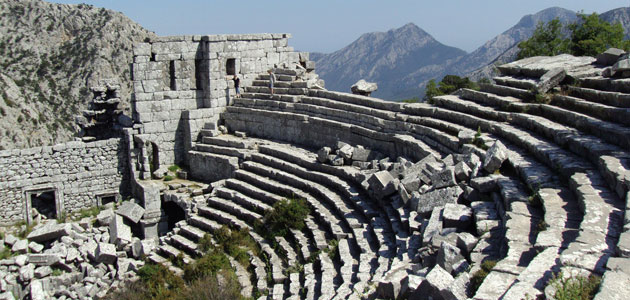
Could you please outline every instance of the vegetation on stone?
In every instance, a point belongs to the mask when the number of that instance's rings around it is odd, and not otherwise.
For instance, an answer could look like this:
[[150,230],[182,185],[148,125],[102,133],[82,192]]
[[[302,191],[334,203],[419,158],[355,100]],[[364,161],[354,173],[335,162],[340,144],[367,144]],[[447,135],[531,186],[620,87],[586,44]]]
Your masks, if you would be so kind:
[[280,236],[285,237],[288,233],[290,229],[300,230],[304,229],[306,216],[310,213],[310,209],[307,204],[306,200],[298,198],[289,198],[274,203],[272,209],[266,212],[262,222],[258,222],[255,226],[257,232],[270,240],[274,240],[273,237]]
[[519,52],[516,58],[521,59],[534,56],[552,56],[564,53],[571,54],[577,56],[595,56],[612,47],[628,50],[630,47],[630,41],[624,40],[624,30],[621,24],[617,22],[612,24],[601,19],[599,15],[595,13],[588,15],[579,13],[578,16],[578,22],[572,23],[565,27],[557,18],[545,23],[539,22],[533,34],[529,39],[518,43]]
[[497,262],[493,260],[487,260],[483,262],[482,261],[481,268],[472,275],[470,280],[470,284],[469,288],[471,292],[471,294],[474,294],[479,288],[488,274],[493,269]]
[[433,97],[450,94],[458,90],[458,89],[465,88],[478,90],[479,88],[478,84],[467,77],[462,77],[455,75],[446,75],[437,85],[434,79],[430,80],[426,87],[426,91],[425,95],[423,99],[424,100],[430,103]]
[[599,286],[601,282],[601,277],[593,275],[587,277],[583,276],[572,276],[564,278],[562,274],[558,274],[549,284],[555,289],[554,299],[561,300],[588,300],[593,298],[599,289]]

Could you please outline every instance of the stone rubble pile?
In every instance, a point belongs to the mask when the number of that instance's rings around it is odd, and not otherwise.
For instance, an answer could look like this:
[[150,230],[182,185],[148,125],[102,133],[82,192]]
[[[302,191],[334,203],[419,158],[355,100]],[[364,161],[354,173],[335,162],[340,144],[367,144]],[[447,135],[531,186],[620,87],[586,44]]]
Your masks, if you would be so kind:
[[323,147],[317,153],[318,162],[339,166],[352,165],[362,170],[357,179],[369,194],[380,201],[387,202],[401,201],[412,212],[406,217],[411,241],[415,240],[418,247],[416,254],[402,260],[396,260],[377,284],[377,293],[382,298],[435,299],[464,299],[470,296],[469,286],[472,270],[477,271],[482,261],[497,258],[499,254],[486,251],[489,242],[500,248],[500,241],[491,238],[490,232],[500,227],[497,201],[497,181],[507,177],[494,174],[507,158],[505,146],[499,140],[488,150],[484,160],[472,153],[449,155],[441,159],[432,154],[414,163],[402,157],[392,160],[375,151],[339,142],[335,148]]
[[115,211],[111,206],[100,212],[96,218],[85,218],[77,222],[67,223],[58,223],[53,220],[35,226],[25,239],[16,238],[13,234],[8,234],[0,242],[0,246],[6,247],[12,253],[9,258],[0,260],[0,299],[94,299],[105,296],[110,289],[118,287],[127,280],[134,280],[136,272],[144,263],[140,258],[151,253],[155,246],[151,241],[138,239],[133,236],[127,220],[132,222],[142,216],[144,209],[131,201],[126,201]]

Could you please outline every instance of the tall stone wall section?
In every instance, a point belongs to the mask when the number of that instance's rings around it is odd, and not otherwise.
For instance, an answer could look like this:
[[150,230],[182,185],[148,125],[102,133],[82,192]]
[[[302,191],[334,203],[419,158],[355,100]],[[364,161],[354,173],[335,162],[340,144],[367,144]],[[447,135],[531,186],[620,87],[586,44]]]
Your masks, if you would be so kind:
[[186,154],[197,135],[206,122],[217,121],[219,113],[223,112],[235,93],[232,80],[231,71],[237,74],[241,81],[241,86],[251,85],[254,79],[268,69],[279,66],[287,67],[300,63],[300,53],[295,52],[288,45],[289,34],[245,34],[239,35],[182,36],[162,37],[134,46],[134,62],[132,68],[132,78],[134,82],[134,95],[132,99],[133,117],[138,130],[136,137],[147,143],[154,143],[159,149],[159,165],[169,165],[176,163],[185,163]]
[[0,217],[0,224],[6,225],[25,220],[28,203],[28,194],[39,191],[54,191],[57,205],[62,205],[58,211],[72,212],[97,205],[98,197],[119,194],[128,174],[126,146],[119,137],[87,143],[76,141],[50,146],[0,151],[0,198],[0,206],[2,210]]

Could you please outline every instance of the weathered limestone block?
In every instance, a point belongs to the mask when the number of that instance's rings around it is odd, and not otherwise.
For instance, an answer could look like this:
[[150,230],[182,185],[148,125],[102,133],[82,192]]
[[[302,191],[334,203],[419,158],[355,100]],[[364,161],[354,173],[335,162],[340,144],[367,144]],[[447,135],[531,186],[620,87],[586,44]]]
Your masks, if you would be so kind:
[[365,96],[369,96],[370,94],[378,89],[378,85],[375,83],[371,83],[361,79],[351,86],[351,90],[353,94],[363,95]]
[[339,148],[338,153],[341,157],[343,157],[345,162],[347,163],[351,161],[354,149],[353,147],[347,144],[342,147]]
[[132,238],[131,230],[129,226],[124,223],[122,216],[118,215],[115,215],[110,223],[109,230],[110,239],[110,243],[118,245],[123,246],[131,242]]
[[448,203],[444,205],[443,218],[443,226],[446,228],[457,228],[461,230],[465,230],[472,222],[472,209],[464,205],[453,203]]
[[457,242],[456,243],[457,247],[461,249],[464,254],[469,254],[475,247],[478,241],[478,239],[473,235],[467,232],[463,232],[458,234]]
[[483,167],[488,173],[492,173],[500,168],[503,162],[508,158],[507,149],[498,139],[486,153],[486,157],[483,163]]
[[14,243],[11,249],[12,252],[17,253],[26,253],[28,249],[28,241],[26,240],[19,240],[15,243]]
[[439,248],[436,261],[438,265],[442,267],[446,272],[452,273],[454,269],[454,265],[464,259],[459,248],[447,242],[442,242],[440,249]]
[[450,274],[438,265],[436,265],[427,275],[425,280],[421,283],[416,292],[417,293],[439,299],[451,300],[462,299],[466,299],[466,295],[461,295],[455,294],[452,290],[452,286],[454,279]]
[[610,48],[604,52],[597,55],[596,58],[596,63],[603,66],[611,66],[615,64],[619,59],[622,55],[626,53],[625,51],[620,49],[614,48]]
[[102,211],[97,215],[97,220],[99,225],[104,226],[108,226],[114,214],[114,211],[111,209],[107,209]]
[[395,180],[388,171],[380,171],[373,174],[368,178],[368,182],[371,190],[374,192],[377,197],[381,199],[392,194],[396,192],[396,184]]
[[145,209],[139,205],[131,201],[126,201],[122,203],[122,204],[116,211],[116,213],[130,220],[134,223],[137,223],[142,217],[144,215]]
[[547,92],[560,83],[566,77],[566,73],[565,69],[561,68],[555,68],[550,70],[542,76],[540,78],[539,82],[537,86],[537,93],[543,94]]
[[328,157],[330,154],[332,150],[330,147],[322,147],[317,153],[317,160],[321,163],[325,163],[328,161]]
[[388,272],[378,281],[377,292],[379,296],[385,299],[398,299],[406,292],[408,280],[408,276],[407,272],[405,268],[397,268]]
[[456,185],[455,170],[454,166],[450,166],[439,172],[435,173],[431,176],[432,187],[435,189],[438,189],[446,187],[450,187]]
[[456,179],[459,182],[467,182],[470,178],[472,171],[468,165],[464,162],[458,162],[454,167],[454,171]]
[[48,223],[45,225],[37,228],[30,233],[27,237],[28,240],[38,242],[43,242],[48,241],[59,238],[63,236],[69,235],[71,231],[71,225],[67,223],[65,224]]
[[410,208],[415,208],[419,215],[428,216],[434,208],[443,206],[447,203],[456,203],[459,197],[464,191],[458,186],[454,186],[450,187],[431,191],[424,194],[414,193],[412,198],[410,201]]
[[59,254],[28,254],[28,261],[32,264],[33,264],[37,266],[49,266],[54,264],[60,261],[60,259],[61,259]]
[[113,264],[115,263],[117,258],[116,251],[116,246],[112,244],[108,243],[98,243],[98,247],[96,249],[96,260],[103,263],[108,264]]

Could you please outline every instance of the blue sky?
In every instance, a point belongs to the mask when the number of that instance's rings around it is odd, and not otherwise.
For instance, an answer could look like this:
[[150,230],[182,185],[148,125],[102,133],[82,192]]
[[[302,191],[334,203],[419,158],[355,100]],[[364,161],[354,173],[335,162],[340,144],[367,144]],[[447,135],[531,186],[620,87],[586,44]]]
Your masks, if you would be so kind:
[[630,1],[606,0],[460,0],[421,1],[417,0],[378,1],[374,0],[326,0],[312,1],[294,0],[240,1],[214,0],[210,1],[194,0],[78,0],[57,0],[52,2],[72,4],[85,3],[122,12],[144,27],[161,35],[241,33],[280,32],[293,34],[290,45],[301,51],[331,52],[341,48],[358,38],[362,33],[388,30],[412,22],[422,28],[444,44],[457,47],[469,52],[474,50],[488,40],[517,23],[523,15],[535,13],[548,7],[557,6],[576,11],[582,10],[586,13],[596,12],[601,13],[611,9],[630,5]]

